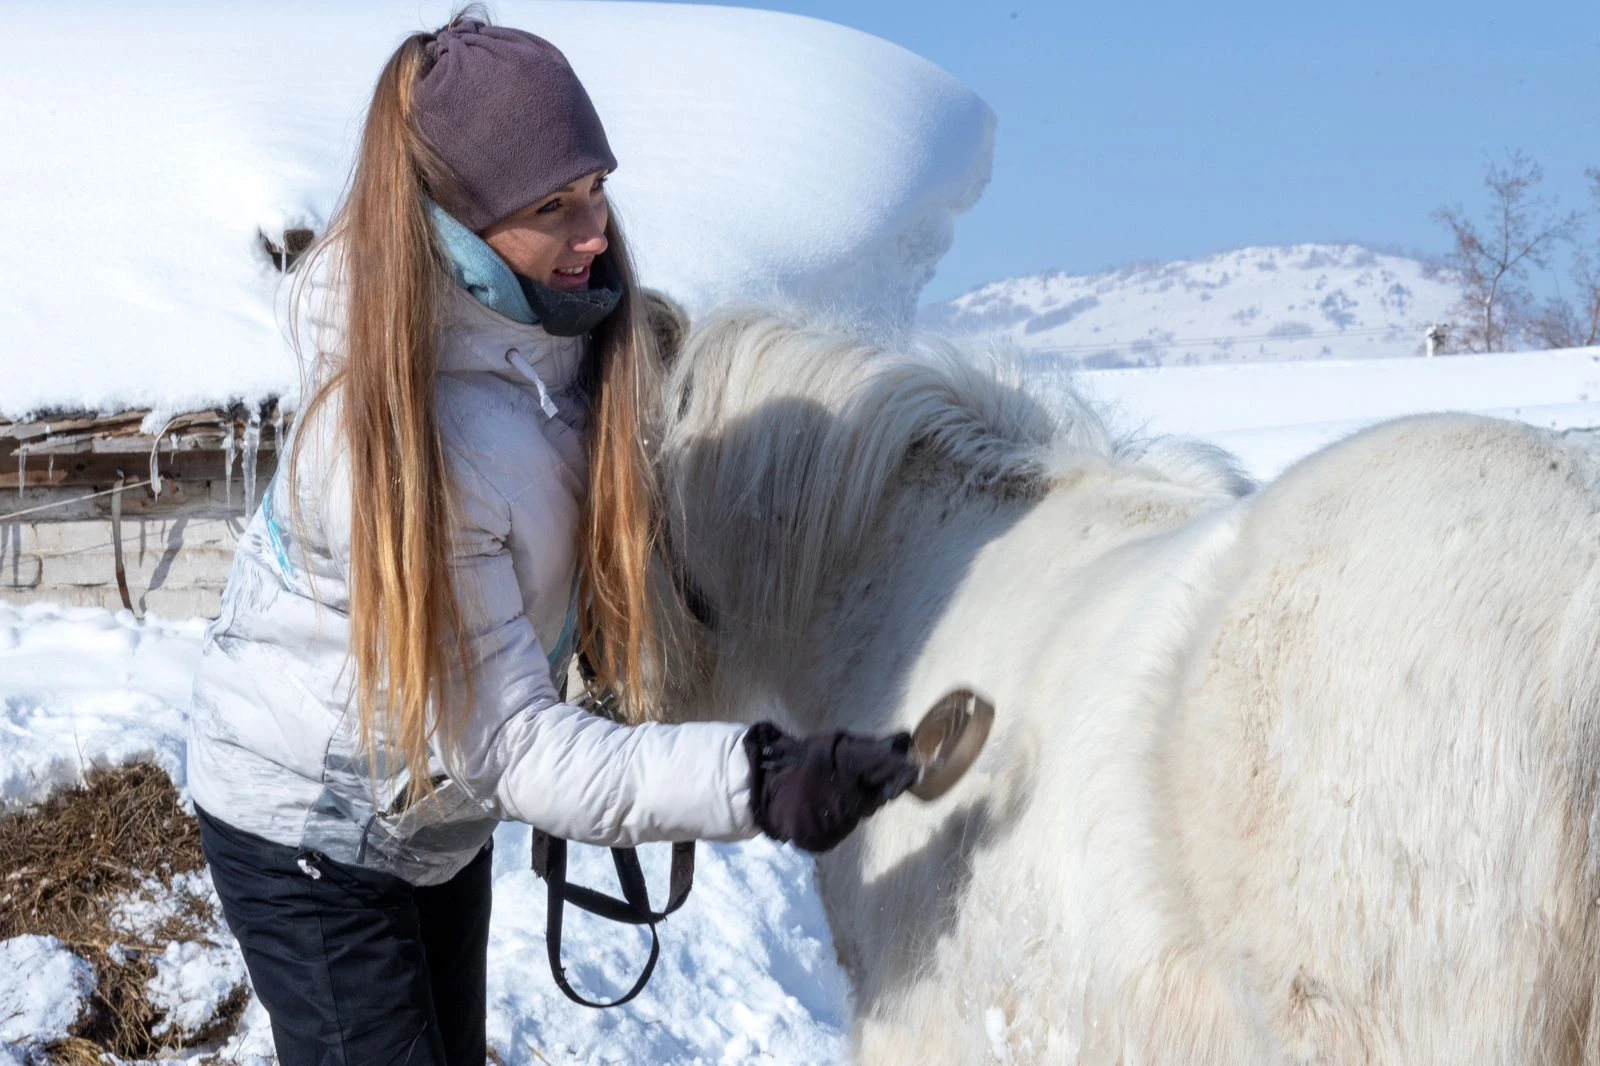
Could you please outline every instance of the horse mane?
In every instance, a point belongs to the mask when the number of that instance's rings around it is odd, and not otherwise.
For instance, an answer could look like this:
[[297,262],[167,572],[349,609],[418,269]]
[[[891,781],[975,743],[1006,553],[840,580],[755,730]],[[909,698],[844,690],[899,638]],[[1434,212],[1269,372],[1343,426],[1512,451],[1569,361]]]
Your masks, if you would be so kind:
[[[905,332],[867,332],[793,309],[734,307],[718,311],[692,328],[666,382],[658,464],[666,509],[667,537],[676,560],[719,606],[789,633],[798,630],[828,564],[866,537],[893,478],[913,461],[953,480],[952,491],[1022,498],[1041,495],[1069,470],[1086,465],[1145,465],[1149,474],[1237,492],[1242,479],[1218,450],[1112,433],[1101,413],[1069,385],[1059,381],[1046,395],[1028,387],[1021,358],[997,345]],[[728,566],[735,558],[765,565]]]

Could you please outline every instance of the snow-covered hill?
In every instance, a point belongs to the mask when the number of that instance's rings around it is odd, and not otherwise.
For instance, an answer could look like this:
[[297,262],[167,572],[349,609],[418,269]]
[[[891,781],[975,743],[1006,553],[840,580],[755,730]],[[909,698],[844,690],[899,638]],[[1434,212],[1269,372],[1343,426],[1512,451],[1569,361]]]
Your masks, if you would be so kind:
[[1452,277],[1411,258],[1378,253],[1357,245],[1303,245],[1241,249],[1196,260],[1134,265],[1090,276],[1053,272],[993,282],[950,301],[923,308],[922,324],[955,333],[1001,333],[1026,351],[1051,354],[1087,367],[1119,367],[1340,358],[1403,357],[1421,353],[1427,326],[1444,319],[1461,294]]

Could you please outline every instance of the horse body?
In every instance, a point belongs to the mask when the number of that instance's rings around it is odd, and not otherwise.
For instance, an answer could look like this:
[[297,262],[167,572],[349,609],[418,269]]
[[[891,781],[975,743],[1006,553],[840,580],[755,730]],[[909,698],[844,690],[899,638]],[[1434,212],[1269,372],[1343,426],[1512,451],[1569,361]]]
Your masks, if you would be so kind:
[[[977,1063],[1008,1054],[1007,1062],[1121,1062],[1121,989],[1142,975],[1161,971],[1166,950],[1181,933],[1181,907],[1163,859],[1151,769],[1169,667],[1234,535],[1229,513],[1182,521],[1211,507],[1196,499],[1166,499],[1159,485],[1128,495],[1110,484],[1047,497],[1021,515],[991,514],[986,541],[942,604],[930,603],[923,575],[943,572],[960,558],[926,522],[911,521],[923,544],[863,562],[887,601],[879,625],[854,630],[823,613],[813,636],[851,654],[820,654],[808,683],[786,686],[782,700],[805,728],[838,727],[874,732],[909,728],[944,691],[965,683],[987,694],[1001,711],[985,755],[958,788],[936,804],[898,803],[884,810],[836,853],[818,859],[819,882],[839,949],[856,989],[858,1062],[867,1063]],[[1152,1020],[1188,1031],[1170,1003]],[[1106,527],[1080,540],[1090,510]],[[954,537],[964,547],[982,533],[965,528]],[[854,605],[867,619],[876,613],[865,598]],[[912,518],[925,508],[889,508]]]
[[[1600,466],[1590,454],[1530,428],[1458,416],[1411,420],[1373,429],[1305,461],[1272,485],[1250,495],[1214,454],[1110,441],[1082,408],[1045,426],[1023,389],[943,363],[885,358],[851,371],[829,370],[813,334],[732,319],[689,346],[679,371],[662,467],[680,515],[672,540],[722,618],[683,697],[716,714],[781,709],[798,728],[906,729],[950,686],[968,684],[991,696],[998,714],[987,751],[958,787],[937,803],[894,802],[817,865],[821,893],[856,996],[855,1055],[866,1066],[986,1063],[1600,1063],[1592,1018],[1597,977],[1596,775],[1599,770]],[[716,399],[690,394],[695,373],[728,382]],[[824,369],[801,373],[786,357],[821,360]],[[879,474],[849,481],[852,461]]]
[[1262,1006],[1260,1023],[1288,1061],[1562,1063],[1599,1061],[1593,1012],[1597,973],[1595,794],[1600,716],[1600,467],[1594,455],[1527,426],[1456,416],[1406,420],[1373,429],[1305,461],[1248,505],[1234,570],[1184,680],[1163,769],[1171,784],[1176,845],[1206,941],[1238,960],[1236,998]]

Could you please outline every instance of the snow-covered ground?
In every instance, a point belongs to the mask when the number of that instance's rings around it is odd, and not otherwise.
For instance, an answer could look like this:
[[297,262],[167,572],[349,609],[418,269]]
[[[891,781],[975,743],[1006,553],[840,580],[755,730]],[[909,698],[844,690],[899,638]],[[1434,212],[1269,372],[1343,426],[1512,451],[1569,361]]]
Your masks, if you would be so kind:
[[1355,245],[1305,245],[1242,249],[1188,261],[1133,265],[1088,276],[1054,272],[996,281],[920,312],[923,324],[951,332],[1001,334],[1026,351],[1050,354],[1084,367],[1162,366],[1333,358],[1343,359],[1401,357],[1422,353],[1426,328],[1445,319],[1462,294],[1452,277],[1411,258],[1379,253]]
[[[51,0],[14,0],[6,5],[7,62],[1,65],[0,152],[0,288],[6,300],[0,418],[59,409],[185,409],[298,392],[298,369],[281,339],[273,301],[279,279],[260,240],[295,226],[321,229],[336,203],[376,71],[403,34],[442,24],[455,4],[374,0],[200,5],[82,0],[67,15]],[[563,48],[592,94],[620,163],[610,191],[639,261],[642,279],[696,308],[720,299],[776,294],[907,320],[953,235],[953,218],[976,201],[988,180],[995,118],[979,97],[940,69],[894,44],[837,25],[774,12],[692,5],[562,0],[496,0],[495,20],[543,34]]]
[[[1371,360],[1331,360],[1081,372],[1073,378],[1085,391],[1113,409],[1117,425],[1160,433],[1204,438],[1239,456],[1247,471],[1259,479],[1271,478],[1303,455],[1378,420],[1434,411],[1465,411],[1518,420],[1560,431],[1600,426],[1600,348],[1530,353]],[[1065,372],[1051,360],[1034,363],[1041,381]]]
[[[545,968],[543,893],[529,869],[527,829],[509,824],[497,834],[488,1031],[494,1048],[511,1064],[835,1063],[843,1058],[849,992],[835,959],[807,858],[761,841],[739,846],[702,846],[695,890],[687,906],[663,925],[664,955],[647,993],[626,1009],[595,1012],[568,1003],[555,989]],[[1252,474],[1268,478],[1322,443],[1379,418],[1447,408],[1493,413],[1563,430],[1600,426],[1600,349],[1489,357],[1303,363],[1084,373],[1075,380],[1114,409],[1121,426],[1200,436],[1236,450]],[[0,603],[0,805],[15,810],[94,766],[151,758],[182,783],[182,720],[202,627],[199,621],[134,620],[130,615],[40,607],[19,610]],[[37,937],[0,943],[0,1064],[64,1030],[84,994],[85,973],[60,945]],[[569,913],[565,942],[569,970],[583,987],[604,995],[624,990],[646,947],[642,934]],[[216,1002],[242,971],[226,944],[221,951],[173,946],[162,959],[157,998],[179,1015]],[[244,1062],[270,1053],[270,1035],[261,1008],[253,1004],[224,1055]],[[575,877],[586,884],[610,885],[610,865],[603,851],[578,848],[573,859]],[[1048,363],[1036,367],[1042,395],[1067,381]],[[654,885],[665,886],[664,848],[645,855]]]

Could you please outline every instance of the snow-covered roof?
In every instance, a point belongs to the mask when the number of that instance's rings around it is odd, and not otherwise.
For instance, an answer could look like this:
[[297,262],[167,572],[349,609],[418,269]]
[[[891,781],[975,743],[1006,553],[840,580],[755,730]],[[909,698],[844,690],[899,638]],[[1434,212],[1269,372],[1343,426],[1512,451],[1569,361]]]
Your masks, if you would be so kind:
[[[319,229],[338,200],[365,103],[382,62],[404,33],[443,22],[449,8],[385,0],[237,5],[23,2],[7,11],[8,60],[0,69],[0,167],[1,417],[55,409],[189,408],[297,391],[298,370],[280,334],[273,296],[280,280],[259,240],[303,224]],[[621,164],[611,189],[647,281],[697,308],[731,298],[782,295],[905,320],[952,238],[953,218],[976,201],[988,179],[994,119],[982,100],[937,67],[892,44],[827,22],[770,12],[673,4],[503,0],[493,6],[497,21],[543,34],[562,46],[592,93]]]

